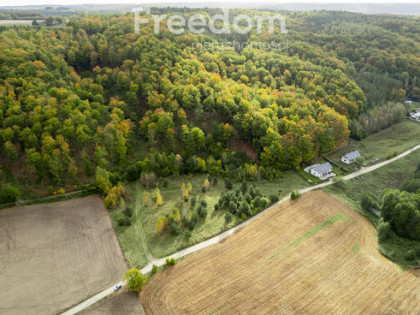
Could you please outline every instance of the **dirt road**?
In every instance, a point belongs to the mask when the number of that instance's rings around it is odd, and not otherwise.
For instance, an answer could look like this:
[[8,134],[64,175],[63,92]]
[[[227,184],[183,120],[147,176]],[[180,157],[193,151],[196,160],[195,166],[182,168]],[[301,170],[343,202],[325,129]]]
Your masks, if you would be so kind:
[[[169,256],[178,259],[190,254],[196,252],[212,245],[217,244],[244,227],[257,220],[266,213],[271,211],[291,198],[287,196],[274,205],[270,207],[244,222],[224,232],[205,241],[180,251]],[[342,180],[348,180],[373,171],[379,168],[389,164],[406,156],[420,148],[420,144],[419,144],[395,157],[380,163],[367,167],[362,168],[354,173],[344,176]],[[74,314],[97,302],[107,295],[101,292],[81,304],[76,306],[64,314],[66,315]],[[151,260],[149,264],[142,269],[142,273],[146,273],[150,272],[154,264],[158,266],[162,266],[166,263],[165,258]],[[327,182],[300,190],[301,193],[305,193],[311,191],[333,184],[332,180],[327,181]]]

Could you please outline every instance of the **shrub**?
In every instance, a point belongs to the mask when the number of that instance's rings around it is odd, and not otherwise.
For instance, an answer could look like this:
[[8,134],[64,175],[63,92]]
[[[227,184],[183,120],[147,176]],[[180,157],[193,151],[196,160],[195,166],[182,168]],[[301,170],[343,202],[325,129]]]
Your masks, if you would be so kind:
[[258,196],[254,199],[253,204],[255,208],[260,208],[261,206],[260,207],[261,202],[261,198]]
[[126,176],[127,181],[131,182],[135,181],[139,178],[141,170],[138,166],[137,164],[133,164],[128,167],[126,171]]
[[197,199],[198,198],[194,195],[190,200],[190,207],[193,208],[195,207]]
[[151,269],[152,274],[156,274],[158,271],[158,266],[154,264],[152,267],[152,271]]
[[168,187],[169,183],[168,180],[164,180],[162,185],[164,188]]
[[405,259],[408,260],[414,260],[416,257],[416,253],[414,249],[409,249],[405,255]]
[[208,179],[206,178],[203,185],[203,192],[204,192],[210,189],[210,183]]
[[382,241],[388,239],[391,235],[391,227],[389,222],[385,222],[381,221],[379,224],[377,231],[378,231],[378,237],[380,241]]
[[358,168],[362,167],[365,162],[365,158],[361,156],[357,157],[356,159],[353,163],[353,165],[357,168]]
[[121,226],[129,226],[131,225],[131,221],[129,217],[123,215],[119,215],[116,220],[118,225]]
[[229,203],[229,209],[231,213],[235,214],[237,211],[237,206],[235,202],[231,200]]
[[131,218],[133,213],[133,211],[131,207],[127,207],[124,211],[123,214],[127,217]]
[[169,258],[169,257],[165,259],[167,266],[174,266],[176,263],[176,259],[174,258]]
[[301,193],[298,191],[296,190],[292,192],[290,197],[291,197],[292,200],[295,200],[301,196]]
[[190,230],[186,230],[184,233],[185,238],[188,239],[191,237],[192,233]]
[[204,193],[206,192],[206,188],[203,186],[201,190],[203,194]]
[[256,196],[256,192],[254,184],[253,186],[252,184],[249,190],[249,193],[251,197],[251,199],[254,199]]
[[365,210],[369,211],[372,209],[378,210],[379,208],[379,206],[376,200],[375,201],[375,196],[371,193],[367,193],[369,194],[364,194],[361,199],[361,207]]
[[241,214],[245,214],[247,216],[251,215],[251,212],[250,207],[248,203],[249,202],[243,201],[241,204]]
[[280,177],[281,175],[280,171],[275,168],[271,167],[260,167],[261,177],[264,179],[271,181],[275,179]]
[[124,192],[124,187],[121,185],[117,185],[119,186],[113,186],[108,192],[104,200],[105,206],[108,208],[115,208],[117,207],[119,202],[120,202],[120,197]]
[[195,212],[191,212],[185,216],[183,216],[182,221],[185,226],[190,230],[193,230],[197,222],[197,215]]
[[20,191],[15,187],[10,185],[7,185],[3,186],[0,192],[0,203],[9,203],[14,202],[18,199],[19,199],[21,195]]
[[218,211],[219,209],[219,203],[218,203],[214,205],[214,211]]
[[270,194],[270,199],[271,203],[275,203],[279,201],[279,196],[274,194],[272,194],[271,196]]
[[207,208],[207,201],[203,199],[200,201],[201,206],[205,208]]
[[155,190],[155,204],[158,206],[162,206],[163,204],[163,199],[160,193],[160,191],[157,187]]
[[233,188],[233,184],[231,180],[229,179],[225,179],[225,188],[229,190],[231,190]]
[[269,204],[269,200],[266,198],[264,197],[260,199],[260,208],[265,209],[268,205]]
[[233,218],[232,214],[229,212],[227,212],[224,217],[226,225],[227,223],[228,225],[231,221],[232,223]]
[[405,181],[404,181],[402,185],[402,190],[409,192],[414,193],[419,189],[420,189],[420,179],[409,179]]
[[161,217],[160,217],[157,222],[156,227],[158,232],[162,232],[167,226],[169,221],[167,217],[165,216]]
[[142,172],[140,178],[140,183],[145,187],[149,188],[153,187],[156,183],[157,178],[154,172]]
[[418,246],[415,248],[416,255],[420,258],[420,245],[416,245]]
[[253,198],[252,197],[249,193],[246,193],[244,196],[244,200],[245,200],[249,203],[251,203]]
[[395,157],[399,154],[397,153],[399,152],[395,151],[391,153],[386,157],[386,159],[390,159]]
[[207,215],[207,209],[205,207],[201,206],[199,207],[197,212],[200,217],[205,218]]
[[178,223],[174,221],[172,221],[170,225],[170,233],[173,235],[178,235],[180,232],[180,227]]
[[248,190],[248,186],[246,182],[244,182],[246,181],[242,182],[241,186],[240,190],[241,189],[242,194],[246,194]]
[[47,189],[49,195],[53,195],[54,190],[52,186],[48,186]]

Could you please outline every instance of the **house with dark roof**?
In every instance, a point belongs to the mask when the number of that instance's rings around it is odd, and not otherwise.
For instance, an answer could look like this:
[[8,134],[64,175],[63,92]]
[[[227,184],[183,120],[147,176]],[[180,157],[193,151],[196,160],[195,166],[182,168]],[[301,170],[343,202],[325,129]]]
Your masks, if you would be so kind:
[[348,153],[341,157],[341,161],[344,163],[349,164],[353,163],[358,157],[361,157],[361,154],[357,150],[349,153]]
[[326,179],[332,176],[334,176],[332,165],[328,162],[321,164],[315,164],[308,168],[310,174],[311,174],[321,179]]

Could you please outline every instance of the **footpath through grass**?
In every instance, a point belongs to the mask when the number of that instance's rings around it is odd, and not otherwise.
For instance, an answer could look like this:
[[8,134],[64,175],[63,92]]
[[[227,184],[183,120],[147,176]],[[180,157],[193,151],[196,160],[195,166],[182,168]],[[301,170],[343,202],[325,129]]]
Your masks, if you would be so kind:
[[[167,179],[168,185],[163,188],[162,183],[159,187],[163,200],[163,205],[159,207],[153,204],[145,206],[142,200],[144,190],[149,192],[151,197],[155,189],[146,189],[137,182],[127,186],[132,196],[132,200],[127,201],[127,206],[133,208],[132,225],[127,227],[117,226],[116,219],[120,210],[114,210],[111,215],[121,246],[129,265],[140,268],[146,265],[148,260],[142,241],[143,233],[146,240],[147,246],[154,258],[161,258],[203,241],[224,231],[243,221],[234,215],[232,222],[226,225],[224,216],[227,210],[214,211],[214,205],[218,202],[221,192],[228,191],[224,186],[224,180],[219,178],[217,184],[211,186],[210,190],[204,193],[201,191],[206,175],[196,175],[194,176],[179,176]],[[182,213],[182,208],[188,205],[181,200],[181,183],[191,183],[192,189],[190,196],[197,195],[197,205],[203,198],[207,203],[208,214],[206,218],[199,218],[195,228],[191,231],[182,228],[180,235],[171,235],[168,230],[158,232],[156,224],[159,218],[171,212],[176,206]],[[307,187],[308,183],[295,171],[284,171],[279,179],[272,182],[263,180],[253,182],[268,197],[274,194],[278,195],[280,199],[288,195],[293,190]],[[241,184],[236,183],[234,189]]]
[[[400,189],[403,181],[412,176],[420,160],[420,149],[409,155],[388,165],[380,168],[374,171],[344,182],[324,187],[323,190],[335,196],[365,216],[377,227],[380,218],[361,208],[360,201],[362,196],[367,193],[372,193],[376,196],[378,201],[380,201],[384,192],[388,189]],[[400,237],[393,233],[389,239],[380,242],[379,247],[382,254],[404,268],[408,268],[417,264],[416,260],[407,260],[405,256],[409,249],[413,249],[420,245],[420,241],[416,241]]]

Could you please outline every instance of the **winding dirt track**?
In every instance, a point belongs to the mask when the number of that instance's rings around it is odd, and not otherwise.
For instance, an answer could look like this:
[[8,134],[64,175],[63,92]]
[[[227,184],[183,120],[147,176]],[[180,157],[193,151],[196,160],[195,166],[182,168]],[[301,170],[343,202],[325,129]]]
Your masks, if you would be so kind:
[[283,314],[300,313],[334,314],[338,313],[353,314],[407,314],[420,313],[420,272],[406,272],[401,274],[395,265],[378,253],[375,229],[368,220],[338,200],[322,191],[315,191],[304,195],[296,201],[287,201],[222,242],[188,257],[175,266],[153,277],[141,291],[141,301],[147,314],[236,314],[240,313],[267,314],[279,313]]

